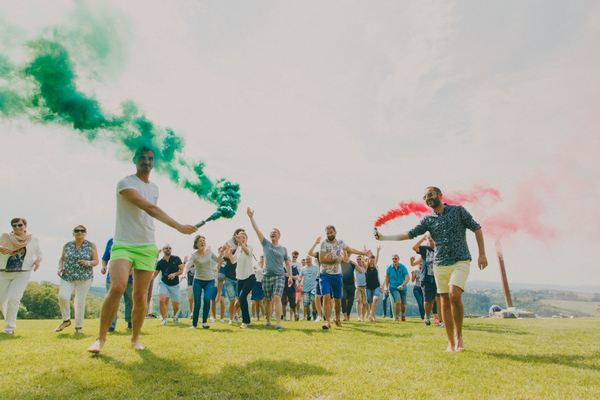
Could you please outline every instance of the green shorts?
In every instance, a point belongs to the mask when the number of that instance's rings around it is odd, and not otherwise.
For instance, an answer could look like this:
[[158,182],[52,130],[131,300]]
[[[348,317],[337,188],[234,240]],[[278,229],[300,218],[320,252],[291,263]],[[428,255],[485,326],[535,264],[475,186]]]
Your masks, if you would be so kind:
[[155,271],[156,262],[158,255],[158,249],[156,245],[138,246],[130,246],[115,243],[112,247],[110,260],[117,260],[121,259],[131,261],[133,269],[149,271]]

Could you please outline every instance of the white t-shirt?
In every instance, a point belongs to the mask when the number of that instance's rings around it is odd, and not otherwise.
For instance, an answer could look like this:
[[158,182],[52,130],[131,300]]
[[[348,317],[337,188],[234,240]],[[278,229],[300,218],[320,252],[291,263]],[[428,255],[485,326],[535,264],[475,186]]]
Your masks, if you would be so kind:
[[158,187],[152,182],[146,183],[142,181],[134,174],[126,177],[118,182],[116,193],[116,226],[114,238],[114,243],[131,246],[145,246],[155,244],[155,232],[154,219],[143,210],[127,200],[120,192],[126,189],[134,189],[145,199],[156,206],[158,198]]
[[253,250],[252,246],[248,245],[246,246],[250,254],[246,254],[241,246],[237,249],[232,261],[233,263],[237,263],[236,272],[236,276],[238,280],[244,280],[248,278],[254,274],[253,264]]

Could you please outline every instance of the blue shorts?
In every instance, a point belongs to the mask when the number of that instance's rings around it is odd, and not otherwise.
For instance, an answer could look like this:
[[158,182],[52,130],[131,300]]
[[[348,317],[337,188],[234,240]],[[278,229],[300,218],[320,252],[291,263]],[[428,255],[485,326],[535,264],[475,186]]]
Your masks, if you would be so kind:
[[307,292],[302,292],[302,297],[303,305],[306,306],[310,306],[312,302],[315,298],[316,293],[316,289],[311,290],[313,291]]
[[376,287],[378,288],[372,289],[367,288],[366,291],[367,303],[372,305],[374,297],[380,297],[380,287]]
[[322,273],[320,276],[320,287],[322,296],[329,295],[335,299],[342,299],[342,290],[343,282],[341,274],[337,275],[331,275]]
[[407,290],[403,290],[401,291],[396,288],[391,288],[389,289],[391,297],[393,297],[394,301],[401,300],[402,304],[407,304],[406,302]]
[[255,282],[255,283],[252,289],[251,300],[261,300],[265,297],[264,292],[262,286],[262,282]]
[[437,286],[435,282],[421,281],[421,285],[424,297],[424,301],[429,303],[434,301],[435,297],[439,297],[439,294],[437,292]]
[[321,278],[318,278],[316,284],[316,296],[321,296],[320,279]]
[[180,298],[179,289],[179,285],[170,286],[161,281],[160,283],[159,281],[159,294],[165,294],[167,298],[170,298],[172,302],[179,302]]
[[233,299],[238,298],[238,282],[237,280],[233,280],[229,278],[227,278],[226,277],[224,286],[226,290],[227,296],[230,300]]
[[[216,284],[214,287],[213,295],[212,293],[212,298],[211,298],[213,301],[216,300],[217,294],[217,289],[218,291]],[[221,296],[224,297],[226,296],[225,289],[224,285],[221,290]]]

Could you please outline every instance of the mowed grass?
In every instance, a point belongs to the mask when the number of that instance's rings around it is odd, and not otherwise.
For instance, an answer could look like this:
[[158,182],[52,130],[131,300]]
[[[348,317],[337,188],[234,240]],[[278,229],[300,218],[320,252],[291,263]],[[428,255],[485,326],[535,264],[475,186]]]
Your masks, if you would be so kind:
[[213,323],[210,330],[190,330],[190,319],[182,319],[178,325],[159,326],[159,320],[146,320],[142,338],[146,350],[134,351],[130,346],[130,338],[120,319],[116,332],[111,334],[101,355],[90,355],[85,349],[94,341],[99,320],[85,320],[84,335],[74,335],[72,326],[61,333],[52,332],[61,321],[37,320],[19,320],[15,335],[0,335],[0,359],[2,370],[1,399],[156,399],[187,398],[230,399],[346,399],[447,398],[600,398],[600,318],[523,320],[469,319],[465,321],[466,352],[447,354],[444,330],[434,326],[425,327],[419,319],[410,318],[404,324],[381,319],[376,323],[351,322],[330,331],[321,331],[319,322],[283,322],[284,330],[279,331],[257,324],[246,330],[225,324]]

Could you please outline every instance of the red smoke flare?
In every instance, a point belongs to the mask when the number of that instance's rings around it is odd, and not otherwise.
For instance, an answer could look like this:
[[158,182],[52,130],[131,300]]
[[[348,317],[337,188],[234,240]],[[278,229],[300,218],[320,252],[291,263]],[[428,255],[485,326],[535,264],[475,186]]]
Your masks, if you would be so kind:
[[[494,188],[476,185],[473,190],[466,192],[451,192],[447,194],[443,194],[443,201],[450,204],[477,203],[484,196],[488,198],[488,201],[495,203],[501,200],[500,192]],[[426,205],[424,201],[419,202],[412,201],[408,202],[403,202],[399,203],[399,207],[391,210],[377,218],[374,225],[378,227],[394,219],[411,214],[420,217],[428,213],[432,212],[431,208]]]

